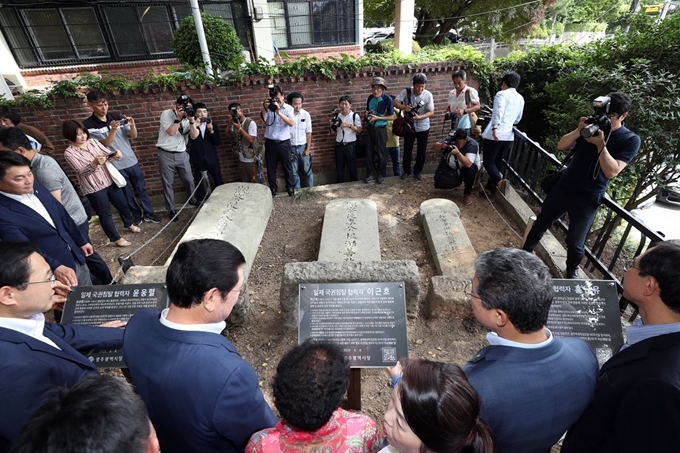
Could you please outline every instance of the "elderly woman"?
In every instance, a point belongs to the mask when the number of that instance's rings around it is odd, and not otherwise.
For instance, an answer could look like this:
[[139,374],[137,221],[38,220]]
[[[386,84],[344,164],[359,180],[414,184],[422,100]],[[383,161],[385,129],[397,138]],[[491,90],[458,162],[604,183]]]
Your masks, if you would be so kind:
[[377,452],[380,447],[380,440],[375,421],[368,416],[343,410],[339,406],[349,386],[349,364],[340,347],[332,343],[309,340],[287,352],[279,363],[273,385],[275,405],[283,419],[275,427],[263,430],[253,434],[246,448],[245,453],[304,452],[338,453],[343,452],[362,453]]
[[111,203],[117,209],[125,227],[130,231],[136,233],[142,232],[140,228],[132,223],[132,217],[123,190],[115,184],[106,165],[107,160],[120,160],[122,156],[120,151],[111,152],[97,140],[89,138],[89,133],[82,123],[74,120],[68,120],[63,123],[62,130],[63,136],[70,142],[70,146],[64,151],[64,156],[69,165],[75,170],[81,190],[89,201],[99,218],[100,225],[111,242],[120,247],[126,247],[132,244],[119,234],[114,224],[110,207]]
[[495,449],[488,426],[480,419],[480,398],[461,369],[456,365],[424,360],[414,360],[404,359],[388,371],[392,379],[393,392],[387,411],[384,416],[383,427],[389,446],[385,448],[390,452],[413,453],[493,453]]

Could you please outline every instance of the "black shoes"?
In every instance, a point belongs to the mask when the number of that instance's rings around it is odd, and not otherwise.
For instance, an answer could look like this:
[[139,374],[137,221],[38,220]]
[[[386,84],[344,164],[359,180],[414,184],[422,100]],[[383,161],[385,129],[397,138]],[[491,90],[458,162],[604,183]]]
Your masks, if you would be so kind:
[[377,185],[378,184],[382,184],[384,180],[385,179],[381,176],[378,176],[376,180]]
[[374,176],[371,174],[370,174],[365,178],[364,182],[367,183],[369,183],[374,180]]
[[178,217],[176,217],[176,215],[175,211],[169,211],[168,214],[170,220],[174,222],[176,222],[178,221]]
[[567,268],[566,273],[566,278],[569,279],[580,279],[581,277],[578,271],[578,266],[577,268],[571,269]]
[[149,222],[157,224],[161,222],[161,219],[154,213],[146,213],[144,216],[143,220],[147,222]]
[[287,191],[289,197],[293,197],[295,193],[294,189],[291,189]]
[[405,179],[409,178],[410,174],[406,173],[402,173],[400,177],[400,179],[405,180]]
[[273,196],[274,198],[277,194],[277,189],[271,189],[272,198]]
[[422,180],[422,176],[421,173],[415,173],[414,176],[415,179],[419,181]]

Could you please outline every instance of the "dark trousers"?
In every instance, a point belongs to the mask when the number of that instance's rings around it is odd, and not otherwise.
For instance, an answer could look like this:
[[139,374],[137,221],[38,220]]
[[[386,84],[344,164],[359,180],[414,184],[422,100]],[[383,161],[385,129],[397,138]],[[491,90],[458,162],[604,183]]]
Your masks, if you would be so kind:
[[[193,165],[193,172],[196,188],[196,197],[199,202],[205,199],[206,193],[205,187],[203,183],[198,184],[201,179],[203,171],[207,171],[213,180],[215,187],[223,184],[219,162],[218,163],[210,164],[204,161]],[[208,180],[206,184],[210,184]]]
[[527,251],[532,252],[546,231],[566,212],[569,217],[569,226],[566,238],[567,250],[567,271],[575,270],[583,258],[585,240],[603,196],[602,194],[575,194],[569,189],[558,185],[545,199],[541,211],[533,225],[522,248]]
[[291,156],[292,150],[290,140],[278,141],[266,139],[265,144],[265,154],[268,182],[271,191],[278,191],[278,185],[276,179],[276,172],[279,161],[284,169],[286,184],[286,190],[290,191],[294,190],[295,182],[291,161]]
[[[106,285],[110,284],[113,278],[111,273],[106,263],[95,250],[93,254],[85,258],[87,267],[89,270],[93,286],[94,285]],[[87,221],[77,226],[90,244],[91,242],[89,235],[89,224]]]
[[473,185],[477,174],[479,170],[475,164],[471,165],[473,166],[467,167],[461,167],[461,174],[464,184],[464,194],[469,195],[472,193]]
[[345,182],[345,167],[346,165],[349,171],[350,181],[357,181],[357,175],[356,158],[355,149],[355,142],[344,144],[336,142],[335,149],[335,157],[337,180],[338,183]]
[[415,165],[413,168],[413,172],[417,174],[422,172],[425,163],[427,146],[429,135],[429,129],[426,131],[408,133],[405,137],[404,147],[403,170],[405,174],[411,174],[411,166],[412,154],[414,143],[417,139],[417,151]]
[[[366,158],[367,176],[375,176],[382,175],[386,170],[387,162],[385,152],[387,136],[386,126],[382,126],[376,127],[369,124],[366,128],[367,132],[365,135],[366,145]],[[375,158],[376,154],[379,160],[377,167],[376,168]]]
[[513,141],[499,141],[484,139],[483,142],[483,164],[489,176],[486,188],[492,192],[496,191],[498,182],[503,179],[498,168],[502,165],[502,160],[507,156],[512,146]]
[[[139,163],[134,165],[119,171],[124,177],[127,182],[126,188],[123,188],[127,203],[133,218],[134,219],[142,219],[144,214],[152,214],[154,213],[146,187],[146,183]],[[137,201],[134,201],[133,194]]]
[[111,186],[96,192],[86,195],[92,206],[92,207],[99,217],[99,221],[104,232],[110,241],[114,242],[120,239],[121,237],[116,228],[113,221],[110,205],[111,203],[117,209],[125,227],[129,227],[132,223],[132,218],[123,190],[112,183]]

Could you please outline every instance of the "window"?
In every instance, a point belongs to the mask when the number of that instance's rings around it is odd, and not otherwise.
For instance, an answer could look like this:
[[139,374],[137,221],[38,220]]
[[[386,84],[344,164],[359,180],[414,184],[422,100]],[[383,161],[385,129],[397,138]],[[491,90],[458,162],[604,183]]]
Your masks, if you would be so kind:
[[138,9],[143,10],[140,15],[140,18],[145,39],[146,39],[150,54],[154,55],[158,54],[171,52],[171,44],[173,33],[167,8],[164,6],[151,6],[147,7],[139,7]]
[[109,30],[112,37],[116,51],[121,57],[128,57],[145,56],[148,52],[146,45],[142,37],[142,32],[140,28],[137,11],[135,7],[124,7],[103,7]]
[[109,52],[93,8],[71,8],[61,10],[62,15],[67,29],[79,58],[88,58],[109,57]]

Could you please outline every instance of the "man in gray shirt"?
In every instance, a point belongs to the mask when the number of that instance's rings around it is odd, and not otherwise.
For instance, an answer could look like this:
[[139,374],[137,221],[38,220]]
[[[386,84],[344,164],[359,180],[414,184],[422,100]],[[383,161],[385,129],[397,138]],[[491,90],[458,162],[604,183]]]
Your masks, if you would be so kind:
[[403,172],[400,179],[405,179],[409,177],[411,173],[411,165],[413,146],[416,140],[418,141],[416,160],[413,169],[414,176],[417,180],[421,180],[421,173],[424,167],[430,126],[430,122],[429,118],[434,114],[434,105],[432,93],[425,89],[427,81],[425,74],[421,73],[416,73],[413,78],[413,86],[405,89],[396,97],[394,101],[395,107],[403,111],[407,118],[413,119],[413,128],[405,137],[404,147]]
[[[50,192],[63,206],[86,238],[90,244],[88,217],[79,196],[64,171],[52,157],[40,154],[30,146],[30,142],[24,133],[16,127],[3,130],[0,134],[0,148],[20,154],[31,162],[31,170],[36,180],[47,188]],[[90,272],[93,285],[110,284],[113,278],[107,265],[95,250],[91,255],[85,257],[86,264]]]

